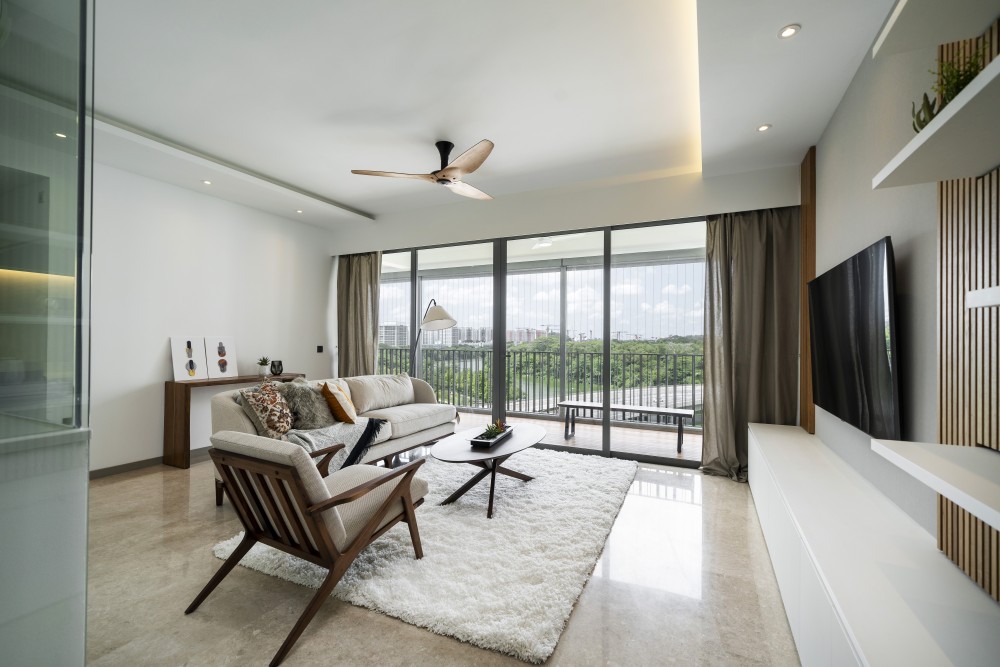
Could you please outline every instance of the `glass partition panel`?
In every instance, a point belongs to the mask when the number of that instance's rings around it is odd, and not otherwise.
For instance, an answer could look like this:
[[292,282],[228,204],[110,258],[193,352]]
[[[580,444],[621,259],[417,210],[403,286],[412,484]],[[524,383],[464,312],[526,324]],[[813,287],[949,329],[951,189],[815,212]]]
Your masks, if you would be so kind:
[[[612,409],[611,449],[615,452],[655,457],[701,461],[702,389],[704,367],[703,344],[703,318],[705,238],[705,222],[699,221],[612,231],[611,306],[611,404],[618,407]],[[683,416],[686,410],[692,411],[692,417]],[[683,436],[678,423],[683,420]]]
[[[431,384],[440,401],[455,404],[461,412],[483,414],[482,423],[487,422],[493,405],[492,391],[493,297],[493,243],[479,243],[421,250],[417,251],[418,337],[417,375]],[[442,309],[449,320],[433,319]],[[440,308],[429,311],[432,304]]]
[[82,89],[86,88],[83,23],[85,3],[72,1],[2,0],[0,4],[0,535],[3,563],[0,567],[0,644],[3,664],[80,665],[85,662],[88,448],[87,370],[88,266],[84,165],[86,127]]

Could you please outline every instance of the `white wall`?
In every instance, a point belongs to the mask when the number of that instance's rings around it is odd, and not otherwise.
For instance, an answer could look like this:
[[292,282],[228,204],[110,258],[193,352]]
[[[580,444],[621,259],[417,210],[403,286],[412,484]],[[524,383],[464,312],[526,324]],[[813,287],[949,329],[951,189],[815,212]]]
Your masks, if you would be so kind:
[[[937,236],[936,184],[929,184],[872,191],[871,178],[913,137],[909,105],[931,87],[935,53],[929,50],[872,59],[866,57],[817,146],[817,273],[821,273],[888,234],[892,239],[896,262],[900,389],[903,439],[934,442],[937,436],[936,375],[936,284]],[[817,433],[822,440],[928,530],[934,532],[935,496],[931,491],[870,451],[870,437],[822,410],[817,410]]]
[[[337,251],[332,233],[97,163],[94,175],[91,403],[93,433],[90,466],[94,470],[163,456],[164,380],[172,378],[169,348],[170,335],[233,335],[236,339],[240,374],[255,374],[257,357],[264,355],[283,360],[285,371],[303,372],[313,378],[331,376],[331,358],[326,325],[331,258]],[[193,392],[192,447],[206,447],[209,430],[207,402],[211,388]],[[324,354],[316,353],[316,345],[324,345]]]
[[439,207],[381,216],[374,222],[371,234],[338,234],[338,249],[343,253],[395,249],[643,222],[677,219],[717,213],[799,205],[799,175],[797,166],[708,178],[696,173],[589,189],[566,188],[550,191],[514,194],[486,202],[467,200]]

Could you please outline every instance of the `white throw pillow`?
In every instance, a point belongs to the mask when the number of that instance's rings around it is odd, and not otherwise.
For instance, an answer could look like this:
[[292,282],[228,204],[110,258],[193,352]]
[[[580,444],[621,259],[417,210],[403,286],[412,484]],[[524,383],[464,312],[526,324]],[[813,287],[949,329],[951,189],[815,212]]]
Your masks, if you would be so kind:
[[350,389],[350,395],[356,409],[359,414],[374,410],[412,403],[415,401],[412,383],[408,375],[403,373],[396,375],[379,375],[361,376],[345,379]]

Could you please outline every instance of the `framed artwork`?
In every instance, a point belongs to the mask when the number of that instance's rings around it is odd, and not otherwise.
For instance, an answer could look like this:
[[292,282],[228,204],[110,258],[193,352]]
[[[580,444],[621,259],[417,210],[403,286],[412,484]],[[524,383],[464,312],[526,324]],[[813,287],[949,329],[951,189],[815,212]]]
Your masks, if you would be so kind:
[[235,338],[231,336],[205,336],[204,341],[204,348],[207,364],[208,378],[230,378],[238,375],[237,362],[237,352]]
[[179,381],[202,379],[208,378],[204,339],[200,337],[186,336],[172,336],[171,341],[171,351],[174,380]]

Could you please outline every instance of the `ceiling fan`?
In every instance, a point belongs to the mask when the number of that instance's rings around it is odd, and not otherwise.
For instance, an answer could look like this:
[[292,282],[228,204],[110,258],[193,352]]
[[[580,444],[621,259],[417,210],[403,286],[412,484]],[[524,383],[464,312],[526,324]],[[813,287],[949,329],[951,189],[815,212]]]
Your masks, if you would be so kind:
[[488,157],[494,146],[493,142],[483,139],[450,163],[448,159],[454,144],[448,141],[436,141],[436,146],[440,154],[441,166],[439,170],[424,174],[419,174],[363,170],[352,170],[352,174],[414,179],[442,185],[454,193],[463,196],[483,200],[492,200],[491,196],[464,182],[463,177],[476,171]]

